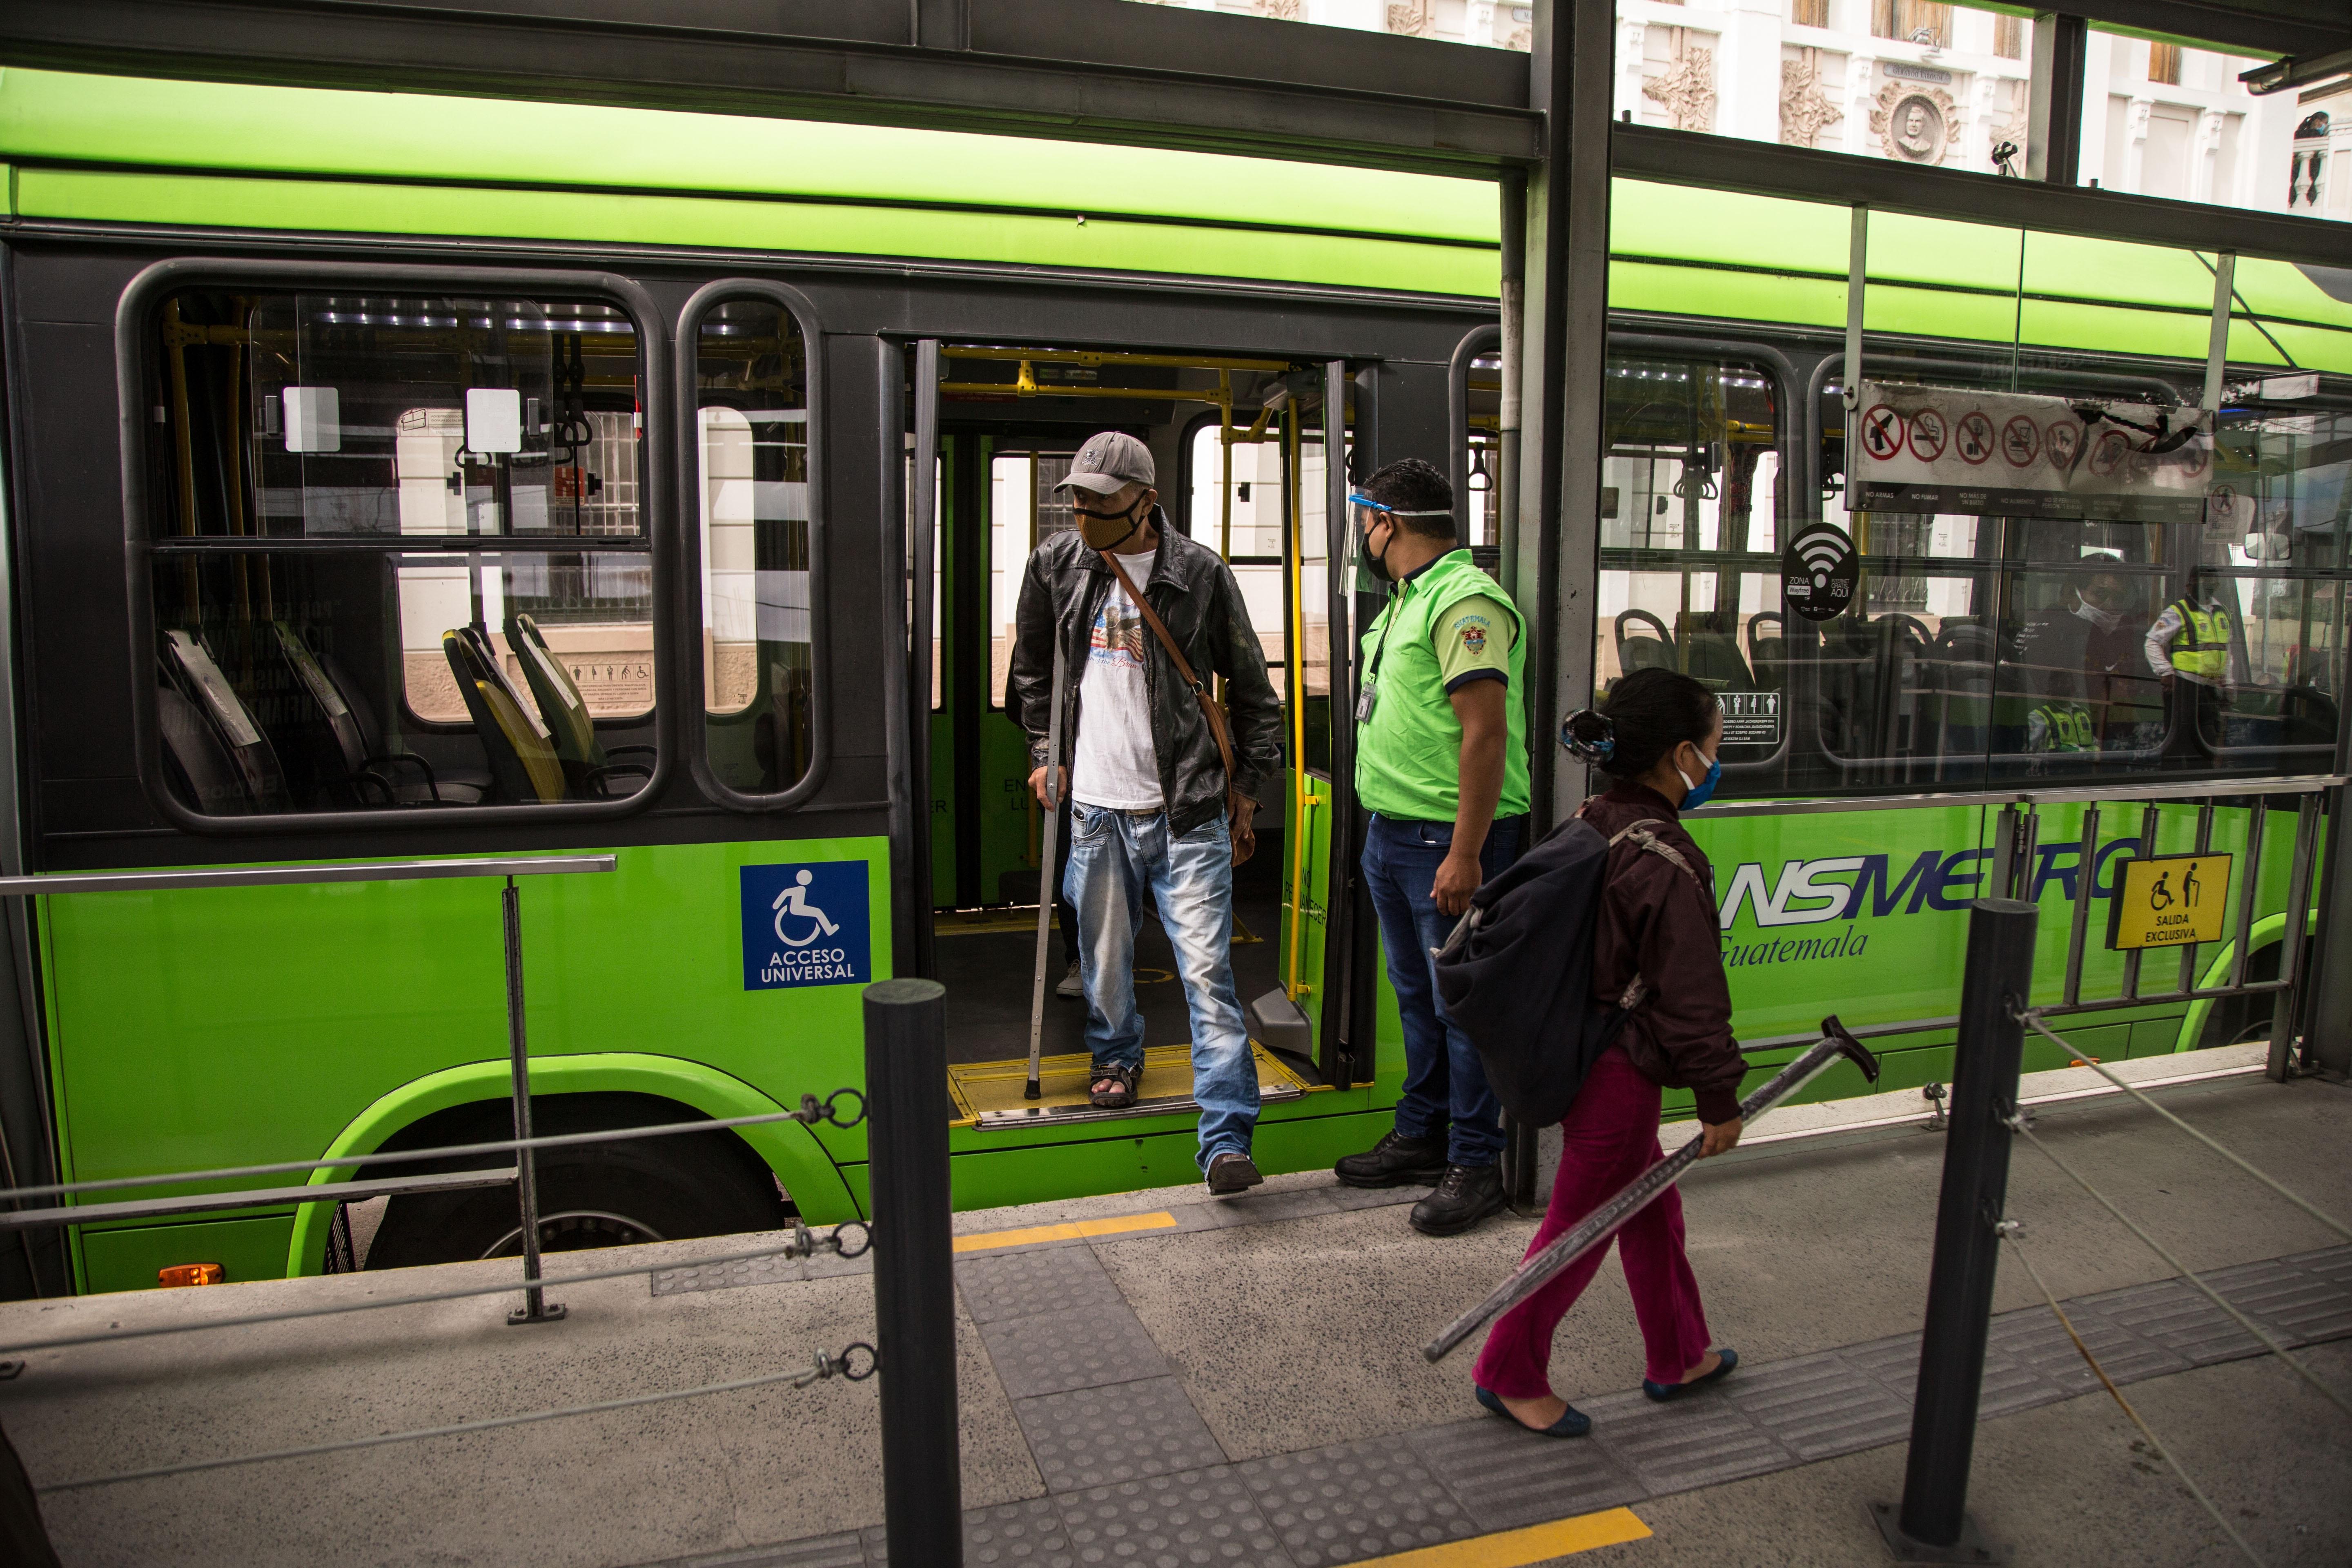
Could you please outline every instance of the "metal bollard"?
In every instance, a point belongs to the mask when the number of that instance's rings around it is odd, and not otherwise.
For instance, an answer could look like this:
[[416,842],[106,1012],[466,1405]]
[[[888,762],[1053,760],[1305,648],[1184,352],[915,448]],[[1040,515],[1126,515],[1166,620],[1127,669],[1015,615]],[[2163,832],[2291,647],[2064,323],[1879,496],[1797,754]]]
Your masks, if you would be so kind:
[[[533,1137],[523,981],[519,897],[513,876],[508,876],[502,891],[501,903],[515,1139],[526,1142]],[[525,1306],[509,1315],[509,1325],[561,1321],[567,1314],[563,1304],[546,1302],[542,1287],[539,1212],[534,1150],[525,1148],[517,1150],[517,1186],[519,1222],[525,1284]]]
[[1991,1563],[2003,1560],[1982,1542],[1965,1510],[2000,1241],[1995,1226],[2002,1216],[2013,1134],[2005,1121],[2014,1111],[2021,1063],[2024,1026],[2011,1015],[2029,1000],[2038,913],[2032,902],[1984,898],[1972,905],[1959,1014],[1948,1131],[1910,1442],[1900,1515],[1885,1504],[1873,1504],[1874,1515],[1897,1563]]
[[869,985],[864,993],[874,1274],[887,1537],[890,1559],[904,1568],[960,1568],[961,1561],[960,1454],[948,1136],[950,1110],[947,1089],[944,986],[926,979],[896,979]]

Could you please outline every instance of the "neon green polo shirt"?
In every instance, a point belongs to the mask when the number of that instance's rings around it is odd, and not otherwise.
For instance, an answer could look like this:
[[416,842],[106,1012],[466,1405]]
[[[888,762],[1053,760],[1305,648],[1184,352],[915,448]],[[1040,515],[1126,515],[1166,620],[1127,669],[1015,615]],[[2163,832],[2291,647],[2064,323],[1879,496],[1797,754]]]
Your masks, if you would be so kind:
[[1530,804],[1524,711],[1524,621],[1507,594],[1460,549],[1441,558],[1401,584],[1362,638],[1363,668],[1376,672],[1377,698],[1370,719],[1357,734],[1357,796],[1370,809],[1395,820],[1452,822],[1456,816],[1462,727],[1450,701],[1450,691],[1466,680],[1501,676],[1505,681],[1507,735],[1498,818],[1525,814]]

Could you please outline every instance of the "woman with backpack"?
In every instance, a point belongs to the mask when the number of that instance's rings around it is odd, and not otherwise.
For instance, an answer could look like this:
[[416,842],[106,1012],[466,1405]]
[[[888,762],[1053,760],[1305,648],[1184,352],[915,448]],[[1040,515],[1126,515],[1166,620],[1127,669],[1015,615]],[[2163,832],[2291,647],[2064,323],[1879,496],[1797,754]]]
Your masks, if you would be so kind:
[[[1719,780],[1723,722],[1718,702],[1696,679],[1654,667],[1616,679],[1595,709],[1570,715],[1560,738],[1575,755],[1608,773],[1612,785],[1579,812],[1612,844],[1594,937],[1593,995],[1631,1009],[1619,1034],[1589,1071],[1561,1126],[1564,1147],[1547,1215],[1527,1248],[1532,1257],[1658,1160],[1662,1087],[1693,1089],[1707,1156],[1733,1148],[1742,1131],[1737,1089],[1748,1067],[1730,1032],[1730,998],[1721,960],[1711,865],[1679,823],[1679,813],[1706,802]],[[1685,1255],[1680,1198],[1672,1188],[1626,1224],[1616,1238],[1646,1350],[1645,1394],[1663,1402],[1727,1376],[1738,1363],[1735,1351],[1712,1347],[1696,1284]],[[1597,1247],[1496,1321],[1475,1367],[1479,1404],[1538,1434],[1565,1438],[1588,1433],[1591,1420],[1552,1393],[1548,1373],[1554,1331],[1607,1255]]]

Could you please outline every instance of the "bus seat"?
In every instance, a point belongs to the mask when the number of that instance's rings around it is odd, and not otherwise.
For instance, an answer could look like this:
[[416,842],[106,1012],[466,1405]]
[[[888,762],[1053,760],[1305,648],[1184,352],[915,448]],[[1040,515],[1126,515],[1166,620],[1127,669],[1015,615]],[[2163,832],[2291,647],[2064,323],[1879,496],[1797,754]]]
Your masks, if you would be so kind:
[[563,773],[551,735],[536,713],[528,710],[491,654],[486,637],[470,626],[444,632],[443,647],[482,743],[499,791],[516,802],[557,802],[566,797]]
[[[536,704],[552,735],[557,755],[573,794],[585,797],[616,798],[631,795],[651,779],[656,747],[631,744],[606,749],[599,741],[587,703],[568,668],[554,655],[530,616],[520,613],[507,620],[505,629]],[[642,752],[646,762],[614,762],[614,755]]]
[[155,697],[166,774],[174,794],[197,811],[208,816],[247,815],[255,809],[236,765],[202,712],[171,684],[159,685]]
[[[1787,647],[1784,616],[1779,612],[1758,612],[1750,617],[1746,631],[1748,662],[1760,689],[1780,690],[1786,684]],[[1769,635],[1762,634],[1761,628],[1768,620],[1776,629]]]
[[198,710],[230,759],[252,812],[278,812],[290,809],[290,797],[275,748],[197,635],[174,628],[163,633],[165,674]]
[[385,753],[380,731],[355,699],[352,684],[310,648],[304,637],[284,620],[269,623],[276,646],[294,679],[289,685],[298,702],[305,701],[332,745],[333,756],[321,760],[341,765],[340,784],[360,805],[473,804],[480,799],[488,779],[470,788],[456,780],[442,781],[426,760],[406,752]]
[[[1675,668],[1676,663],[1671,635],[1663,620],[1650,612],[1636,608],[1622,612],[1614,618],[1616,645],[1621,672],[1628,673],[1644,668]],[[1629,635],[1629,625],[1640,628],[1635,635]]]
[[[440,805],[477,804],[488,796],[494,785],[493,775],[485,768],[436,766],[411,752],[389,751],[387,737],[360,682],[356,681],[331,654],[317,652],[317,660],[348,706],[360,731],[366,758],[381,759],[394,766],[407,766],[412,760],[428,775]],[[402,786],[413,790],[414,784]]]
[[1692,612],[1678,616],[1676,633],[1687,658],[1687,673],[1713,690],[1750,691],[1757,689],[1756,679],[1739,648],[1736,636],[1727,628],[1732,617],[1721,612]]

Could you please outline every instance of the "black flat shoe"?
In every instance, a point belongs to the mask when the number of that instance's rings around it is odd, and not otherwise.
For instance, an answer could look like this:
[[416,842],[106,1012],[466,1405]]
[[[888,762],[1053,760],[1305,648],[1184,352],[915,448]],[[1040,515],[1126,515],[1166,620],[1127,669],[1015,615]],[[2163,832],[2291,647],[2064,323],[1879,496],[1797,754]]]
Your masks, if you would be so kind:
[[1213,1196],[1231,1196],[1262,1184],[1263,1177],[1249,1154],[1226,1151],[1214,1156],[1206,1173],[1208,1190]]
[[1717,1352],[1721,1360],[1717,1368],[1703,1376],[1678,1384],[1660,1384],[1644,1378],[1643,1385],[1645,1394],[1654,1401],[1664,1403],[1719,1381],[1729,1374],[1738,1364],[1738,1352],[1725,1347]]
[[1484,1387],[1473,1384],[1477,1402],[1490,1412],[1533,1434],[1558,1438],[1582,1436],[1591,1431],[1591,1418],[1571,1406],[1567,1408],[1561,1417],[1549,1427],[1538,1428],[1528,1426],[1512,1414],[1497,1394]]

